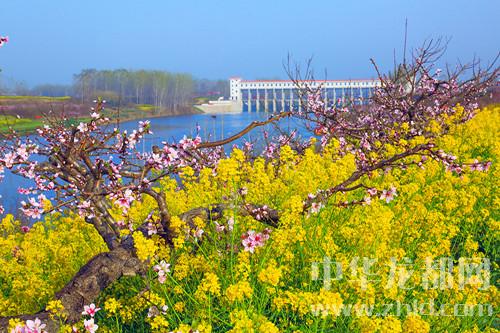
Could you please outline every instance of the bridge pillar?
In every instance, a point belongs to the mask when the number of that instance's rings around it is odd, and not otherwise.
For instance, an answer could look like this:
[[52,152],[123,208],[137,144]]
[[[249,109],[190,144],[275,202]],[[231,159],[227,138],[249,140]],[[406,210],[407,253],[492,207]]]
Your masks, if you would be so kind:
[[273,88],[273,113],[276,113],[276,89]]
[[260,92],[258,88],[256,91],[257,96],[256,101],[256,112],[260,112]]
[[292,111],[293,109],[293,96],[294,98],[293,90],[290,90],[290,101],[289,99],[290,106],[290,110],[288,111]]
[[267,106],[269,106],[268,102],[269,104],[268,97],[268,89],[266,89],[268,88],[264,89],[264,111],[267,113],[269,111],[269,107]]
[[284,113],[285,109],[285,99],[284,90],[282,87],[281,92],[281,102],[282,110]]
[[249,89],[248,92],[248,112],[252,112],[252,96],[251,89]]

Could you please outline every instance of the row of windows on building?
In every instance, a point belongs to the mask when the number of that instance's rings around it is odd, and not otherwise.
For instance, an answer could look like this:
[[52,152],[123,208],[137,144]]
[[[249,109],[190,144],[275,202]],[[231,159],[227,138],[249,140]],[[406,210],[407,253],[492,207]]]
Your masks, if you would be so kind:
[[[316,82],[311,85],[316,86],[322,85],[326,87],[334,87],[339,86],[346,87],[350,86],[359,87],[364,87],[368,86],[372,87],[378,85],[378,81],[346,81],[342,82],[325,82],[327,83]],[[289,87],[295,87],[295,83],[239,83],[240,89],[244,89],[260,87],[278,87],[282,88]]]

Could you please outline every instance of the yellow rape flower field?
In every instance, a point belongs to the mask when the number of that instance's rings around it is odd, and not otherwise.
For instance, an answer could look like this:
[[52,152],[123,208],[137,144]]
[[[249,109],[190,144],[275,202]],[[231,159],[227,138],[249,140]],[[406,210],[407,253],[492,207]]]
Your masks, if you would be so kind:
[[[349,176],[354,170],[354,156],[337,157],[335,141],[320,155],[312,147],[300,156],[287,147],[282,150],[279,164],[266,163],[262,158],[249,163],[241,150],[234,150],[230,157],[220,162],[216,173],[203,169],[198,176],[189,168],[182,170],[182,188],[176,179],[163,180],[158,189],[166,193],[172,224],[178,235],[173,248],[167,247],[156,238],[150,241],[139,232],[133,234],[138,257],[151,267],[146,276],[125,276],[103,292],[95,305],[101,308],[95,318],[101,332],[350,332],[498,332],[498,253],[500,237],[499,206],[500,106],[490,106],[483,109],[472,121],[452,128],[449,135],[439,139],[448,152],[461,157],[463,164],[479,160],[493,162],[488,172],[467,172],[458,177],[436,162],[385,171],[383,177],[366,178],[363,182],[377,188],[397,188],[397,195],[390,203],[374,197],[370,205],[338,206],[340,202],[363,199],[363,190],[336,194],[317,213],[301,214],[304,197],[318,189],[327,189]],[[19,222],[8,216],[1,221],[0,254],[0,316],[32,313],[46,309],[63,322],[65,310],[52,300],[55,293],[94,255],[107,249],[98,234],[77,215],[52,214],[34,225],[28,233],[22,232]],[[266,204],[280,212],[279,228],[271,228],[249,216],[238,215],[235,208],[246,202]],[[218,202],[225,202],[225,219],[207,223],[198,218],[188,226],[177,215],[197,207],[207,207]],[[145,199],[134,204],[129,212],[129,222],[138,227],[155,206]],[[252,233],[263,237],[262,245],[245,252],[242,243]],[[234,195],[242,187],[246,193],[243,197]],[[71,327],[62,325],[61,330],[71,332]]]

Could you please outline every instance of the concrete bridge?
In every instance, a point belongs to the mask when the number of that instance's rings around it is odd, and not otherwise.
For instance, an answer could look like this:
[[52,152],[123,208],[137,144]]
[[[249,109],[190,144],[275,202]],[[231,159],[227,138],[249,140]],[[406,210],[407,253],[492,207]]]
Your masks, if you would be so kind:
[[[251,81],[236,77],[230,78],[230,99],[234,104],[234,108],[247,112],[278,112],[291,110],[291,108],[300,109],[299,97],[296,85],[291,80],[257,80]],[[328,80],[306,81],[313,88],[321,87],[323,97],[325,102],[329,105],[337,104],[342,104],[348,101],[353,100],[355,104],[366,104],[372,95],[375,88],[380,86],[380,81],[371,79],[364,79],[360,80]]]

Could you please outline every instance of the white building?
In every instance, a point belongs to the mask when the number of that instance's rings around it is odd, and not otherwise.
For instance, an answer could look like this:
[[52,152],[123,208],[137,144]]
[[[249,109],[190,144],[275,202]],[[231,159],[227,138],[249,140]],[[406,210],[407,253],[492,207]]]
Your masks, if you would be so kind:
[[[250,112],[266,111],[277,112],[290,109],[292,107],[300,107],[297,88],[295,84],[290,80],[257,80],[251,81],[236,77],[230,78],[230,100],[239,103],[243,111]],[[380,86],[380,80],[366,79],[364,80],[326,80],[308,81],[307,84],[314,88],[321,87],[323,98],[328,104],[342,103],[347,99],[351,99],[358,104],[365,104],[372,95],[375,88]]]

